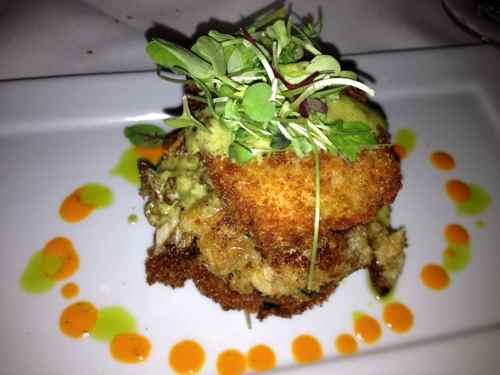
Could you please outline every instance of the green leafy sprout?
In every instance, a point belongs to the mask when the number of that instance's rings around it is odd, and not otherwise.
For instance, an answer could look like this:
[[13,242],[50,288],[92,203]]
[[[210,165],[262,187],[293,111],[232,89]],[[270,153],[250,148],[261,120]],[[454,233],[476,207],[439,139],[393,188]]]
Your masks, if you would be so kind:
[[[162,78],[196,86],[196,93],[183,95],[183,112],[180,117],[166,119],[165,124],[175,128],[194,128],[198,131],[211,131],[190,109],[190,102],[202,102],[209,114],[220,122],[232,135],[233,140],[228,150],[228,156],[237,163],[244,164],[256,157],[276,152],[291,151],[301,158],[313,153],[315,160],[316,185],[314,231],[310,270],[307,285],[311,290],[317,249],[320,211],[319,202],[319,153],[324,152],[353,162],[363,149],[377,147],[376,133],[369,125],[362,122],[333,121],[327,117],[328,107],[325,101],[337,99],[341,92],[348,87],[353,87],[371,96],[375,95],[374,90],[358,80],[355,72],[343,70],[337,59],[320,51],[317,42],[321,28],[321,21],[316,24],[308,22],[300,26],[294,23],[291,17],[287,18],[287,8],[282,8],[260,19],[247,29],[242,29],[235,35],[212,31],[198,39],[190,50],[161,39],[154,39],[148,43],[146,50],[151,59],[159,66],[158,73]],[[165,70],[183,76],[187,79],[172,78],[161,73]]]

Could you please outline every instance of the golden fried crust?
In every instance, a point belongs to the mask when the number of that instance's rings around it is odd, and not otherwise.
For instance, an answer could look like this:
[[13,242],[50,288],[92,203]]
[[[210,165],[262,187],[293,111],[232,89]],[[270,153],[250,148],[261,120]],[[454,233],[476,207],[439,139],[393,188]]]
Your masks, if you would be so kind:
[[[314,161],[312,156],[301,159],[290,152],[270,156],[261,160],[253,160],[245,165],[238,165],[223,157],[208,157],[207,168],[215,189],[234,214],[237,221],[249,231],[259,247],[279,248],[284,247],[301,247],[310,242],[313,226],[315,185],[314,184]],[[344,230],[356,225],[370,221],[383,206],[392,203],[401,187],[400,164],[392,150],[385,148],[363,151],[356,162],[351,163],[341,158],[322,153],[320,165],[321,181],[321,218],[320,234],[325,235],[332,230]]]
[[304,299],[291,296],[269,297],[263,297],[255,288],[251,293],[243,294],[232,290],[227,281],[208,271],[204,265],[200,263],[197,257],[195,247],[186,251],[171,247],[161,254],[155,254],[151,251],[146,262],[147,282],[151,284],[157,282],[174,287],[181,287],[187,279],[192,279],[195,285],[202,294],[216,302],[225,310],[243,310],[249,313],[257,313],[257,317],[262,320],[271,315],[289,318],[294,315],[300,314],[306,310],[324,302],[335,289],[336,284],[332,283],[322,287],[318,293],[314,293],[308,298]]

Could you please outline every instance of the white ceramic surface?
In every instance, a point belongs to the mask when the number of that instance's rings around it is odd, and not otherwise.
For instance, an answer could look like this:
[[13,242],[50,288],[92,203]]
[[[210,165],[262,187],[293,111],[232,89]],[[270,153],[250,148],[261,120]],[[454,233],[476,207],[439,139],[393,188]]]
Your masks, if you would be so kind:
[[[180,89],[159,80],[151,73],[104,75],[0,83],[0,170],[2,178],[0,196],[3,258],[0,264],[3,286],[0,290],[2,346],[0,361],[4,374],[164,374],[171,373],[166,360],[170,347],[180,339],[193,338],[200,342],[208,353],[204,373],[212,375],[217,354],[226,348],[236,348],[244,352],[252,345],[261,342],[272,346],[278,358],[278,365],[286,373],[309,374],[340,373],[358,374],[378,372],[393,373],[470,373],[475,370],[492,373],[500,369],[497,349],[500,344],[500,301],[498,297],[500,224],[500,107],[499,70],[494,64],[500,57],[500,51],[488,46],[354,56],[360,69],[371,74],[376,80],[377,100],[386,111],[392,132],[400,128],[411,128],[417,133],[417,147],[403,163],[404,186],[394,206],[394,224],[407,226],[409,239],[408,257],[395,297],[411,307],[416,319],[414,329],[399,337],[384,327],[382,339],[374,346],[360,345],[361,351],[373,353],[341,360],[333,351],[333,342],[337,334],[352,331],[351,313],[357,310],[364,311],[380,319],[382,307],[368,290],[364,271],[348,277],[326,304],[291,320],[271,318],[246,330],[243,313],[223,312],[218,306],[199,294],[189,282],[185,288],[174,291],[159,285],[148,287],[145,282],[143,265],[146,249],[152,242],[152,231],[142,215],[142,204],[135,187],[108,173],[128,144],[122,133],[124,125],[146,120],[157,120],[163,117],[162,109],[179,103]],[[127,308],[138,320],[139,330],[151,340],[154,349],[147,363],[134,366],[120,364],[111,359],[106,345],[90,340],[71,340],[60,333],[56,325],[60,312],[69,302],[61,298],[57,287],[49,293],[36,296],[26,294],[18,287],[18,280],[29,257],[50,239],[59,235],[69,236],[80,254],[81,267],[73,278],[81,287],[80,299],[90,300],[99,307],[118,304]],[[439,262],[445,243],[442,233],[444,226],[454,222],[464,225],[472,236],[473,261],[464,272],[454,275],[450,287],[442,293],[432,292],[421,285],[419,274],[424,263]],[[69,225],[58,218],[57,210],[65,196],[79,186],[91,181],[102,182],[113,190],[115,199],[111,207],[96,211],[84,222]],[[475,227],[475,217],[459,217],[443,191],[443,185],[448,178],[458,178],[481,185],[493,195],[493,205],[479,217],[487,226],[480,230]],[[290,343],[295,336],[306,332],[318,337],[325,351],[325,362],[306,368],[295,368],[290,351]],[[450,173],[436,172],[429,163],[429,154],[438,148],[450,152],[457,160],[457,168]],[[137,225],[127,224],[127,215],[138,213],[141,219]]]

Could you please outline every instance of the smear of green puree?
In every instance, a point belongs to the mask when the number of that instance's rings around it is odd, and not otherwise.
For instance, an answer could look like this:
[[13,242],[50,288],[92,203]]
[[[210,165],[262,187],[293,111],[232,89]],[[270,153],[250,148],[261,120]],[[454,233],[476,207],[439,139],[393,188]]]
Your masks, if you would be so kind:
[[124,333],[132,333],[137,332],[136,321],[132,315],[125,309],[119,306],[110,306],[98,310],[98,317],[95,328],[91,333],[91,337],[100,341],[111,341],[116,335]]
[[414,150],[416,143],[416,135],[411,129],[403,128],[397,131],[394,137],[394,143],[397,144],[401,145],[408,153]]
[[98,208],[104,208],[108,206],[112,203],[113,197],[112,191],[107,187],[101,184],[95,183],[91,183],[86,185],[85,184],[83,191],[81,195],[81,199],[84,204]]
[[133,146],[123,152],[118,162],[114,168],[109,172],[113,175],[118,176],[122,178],[126,181],[136,186],[140,185],[139,171],[137,165],[138,161],[138,157],[135,151]]
[[38,251],[31,257],[19,281],[21,287],[25,292],[35,294],[43,293],[49,291],[55,285],[55,281],[50,279],[45,275],[44,271],[44,267],[48,267],[47,266],[44,261],[43,251]]
[[466,184],[470,187],[471,194],[470,198],[466,201],[462,203],[457,203],[456,206],[459,215],[472,216],[481,214],[491,206],[491,195],[485,190],[479,186],[475,184]]

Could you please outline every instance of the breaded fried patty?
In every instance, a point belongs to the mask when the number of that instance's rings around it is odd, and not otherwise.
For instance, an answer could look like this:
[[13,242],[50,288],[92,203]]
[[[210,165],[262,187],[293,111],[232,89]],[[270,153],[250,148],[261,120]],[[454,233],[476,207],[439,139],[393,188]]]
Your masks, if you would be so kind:
[[[275,248],[303,246],[310,241],[312,235],[314,208],[314,162],[312,156],[302,159],[291,153],[273,154],[263,160],[255,160],[243,165],[239,165],[224,157],[211,157],[207,159],[207,169],[215,190],[231,210],[240,224],[246,227],[259,246]],[[344,230],[356,225],[365,223],[373,219],[378,210],[392,202],[401,187],[400,163],[389,148],[362,151],[356,162],[351,163],[339,157],[322,154],[320,167],[321,173],[321,220],[320,233],[324,235],[329,231]]]
[[[140,161],[141,195],[147,200],[145,211],[150,223],[156,227],[155,244],[149,252],[146,262],[147,283],[152,284],[158,282],[176,288],[191,280],[202,294],[216,302],[225,310],[244,310],[262,319],[272,315],[289,318],[325,301],[342,279],[360,269],[366,268],[377,292],[386,294],[394,287],[403,265],[405,257],[403,250],[406,242],[404,231],[391,229],[387,221],[377,218],[377,213],[392,202],[401,187],[400,163],[391,149],[383,146],[362,151],[354,162],[324,153],[320,154],[320,226],[314,276],[310,286],[307,282],[310,265],[315,204],[314,161],[312,155],[301,158],[290,152],[270,154],[243,164],[236,164],[226,156],[217,156],[190,149],[188,142],[195,132],[180,130],[166,136],[163,144],[165,155],[156,168],[144,161]],[[382,128],[377,139],[382,144],[388,143],[388,133]]]
[[333,293],[336,287],[336,283],[331,283],[323,286],[319,292],[300,298],[285,296],[265,296],[255,289],[248,293],[242,293],[232,290],[230,285],[225,279],[210,272],[196,257],[192,251],[179,252],[177,249],[171,248],[160,254],[155,254],[151,250],[146,263],[147,280],[150,285],[157,282],[174,287],[182,287],[187,279],[192,279],[196,287],[202,294],[216,302],[225,310],[244,310],[249,313],[257,313],[257,319],[263,319],[271,315],[290,317],[299,314],[316,305],[321,304]]

